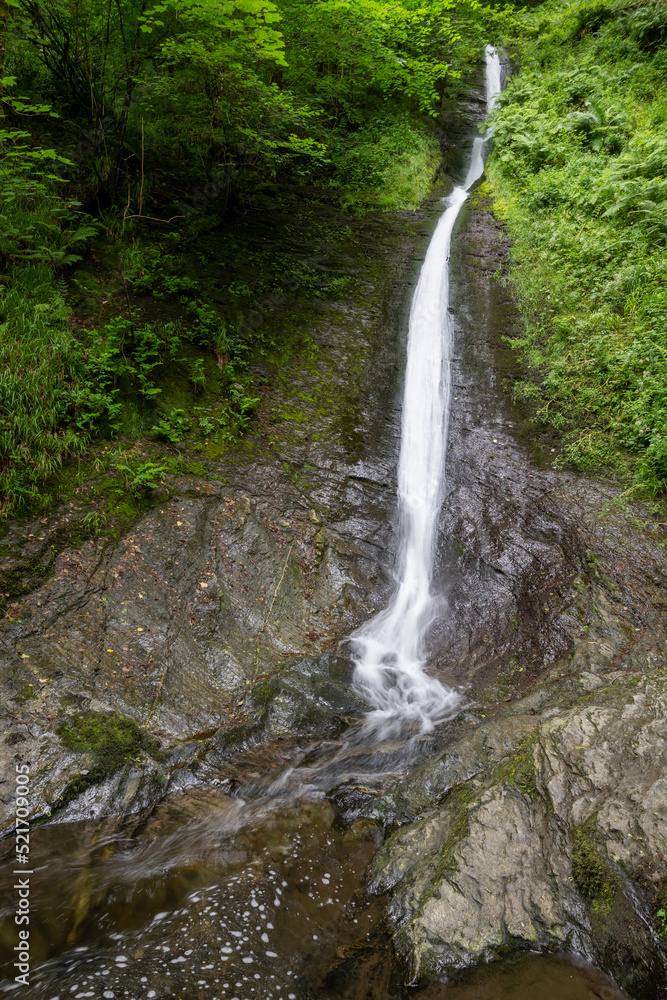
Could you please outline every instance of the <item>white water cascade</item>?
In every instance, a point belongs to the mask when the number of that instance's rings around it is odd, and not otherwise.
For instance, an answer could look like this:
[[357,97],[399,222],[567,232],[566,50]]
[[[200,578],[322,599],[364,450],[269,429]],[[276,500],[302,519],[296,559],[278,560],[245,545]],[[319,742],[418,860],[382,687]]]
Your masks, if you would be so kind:
[[[374,708],[365,722],[382,739],[404,723],[417,724],[423,733],[456,711],[461,696],[425,673],[424,639],[437,613],[438,601],[431,589],[438,517],[443,494],[449,410],[452,329],[449,313],[449,254],[453,227],[472,184],[483,174],[486,134],[474,140],[468,172],[463,186],[457,186],[445,201],[446,209],[437,224],[421,270],[410,313],[398,478],[400,547],[397,589],[389,605],[353,635],[355,664],[354,685]],[[501,88],[499,57],[494,47],[486,47],[486,110],[491,111]]]

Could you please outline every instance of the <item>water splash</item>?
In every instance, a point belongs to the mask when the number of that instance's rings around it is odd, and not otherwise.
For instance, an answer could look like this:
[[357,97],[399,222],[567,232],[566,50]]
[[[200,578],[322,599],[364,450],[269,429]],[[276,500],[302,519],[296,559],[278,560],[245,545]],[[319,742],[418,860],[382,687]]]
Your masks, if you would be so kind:
[[[399,552],[398,587],[389,605],[353,635],[356,688],[374,707],[365,724],[382,738],[408,722],[425,732],[457,710],[460,695],[425,673],[425,637],[438,612],[438,600],[431,590],[438,515],[443,495],[450,395],[452,326],[449,314],[449,255],[453,227],[472,184],[483,174],[486,135],[474,140],[469,168],[463,186],[457,186],[446,200],[446,209],[438,223],[428,249],[413,298],[410,315],[398,475],[400,548]],[[501,88],[499,57],[494,47],[486,47],[486,111],[491,111]]]

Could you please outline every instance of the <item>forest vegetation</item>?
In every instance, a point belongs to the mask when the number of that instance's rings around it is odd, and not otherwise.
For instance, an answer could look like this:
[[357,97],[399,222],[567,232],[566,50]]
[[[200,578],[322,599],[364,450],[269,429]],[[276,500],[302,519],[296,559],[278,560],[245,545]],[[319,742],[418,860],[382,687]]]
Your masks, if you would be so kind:
[[[185,437],[231,442],[245,429],[258,398],[248,364],[265,336],[242,318],[258,295],[322,294],[320,278],[288,263],[260,258],[251,261],[258,280],[231,281],[223,296],[212,298],[194,267],[202,234],[225,231],[230,218],[250,205],[289,212],[288,199],[333,202],[353,212],[416,208],[430,187],[439,159],[433,124],[443,95],[454,92],[461,74],[478,61],[491,26],[509,16],[472,0],[353,0],[1,0],[2,76],[0,251],[4,273],[0,285],[0,494],[3,513],[40,502],[43,484],[69,457],[83,455],[93,439],[121,441],[113,469],[135,486],[154,485],[160,468],[158,459],[131,465],[121,444],[138,436],[175,443]],[[72,300],[85,289],[91,259],[121,277],[123,291],[113,312],[82,324],[72,315]],[[165,407],[164,383],[187,366],[188,401]],[[220,404],[213,410],[202,405],[202,391],[213,383]],[[140,297],[167,305],[157,317],[136,306]],[[232,242],[224,252],[242,258],[247,249]],[[345,276],[329,281],[328,292],[345,285]]]
[[[230,220],[251,206],[284,220],[297,204],[334,204],[350,213],[416,208],[430,188],[439,158],[435,124],[443,98],[456,98],[462,80],[476,70],[486,41],[501,39],[515,56],[513,73],[493,122],[495,151],[488,170],[497,211],[506,219],[514,248],[511,279],[524,316],[524,333],[513,341],[524,368],[516,393],[558,440],[558,461],[589,471],[608,467],[627,480],[629,490],[658,496],[667,487],[667,274],[666,3],[619,0],[545,3],[527,10],[469,0],[274,0],[0,0],[0,65],[2,108],[0,127],[0,515],[48,502],[63,464],[104,440],[108,471],[135,492],[156,484],[164,467],[158,451],[133,457],[133,440],[175,443],[188,438],[228,447],[243,435],[261,395],[251,362],[276,347],[265,328],[246,319],[258,297],[344,295],[350,279],[309,270],[283,254],[256,254],[229,232]],[[245,260],[244,274],[213,295],[203,273],[202,237],[217,232],[222,255]],[[81,322],[72,305],[88,292],[93,271],[109,274],[108,307]]]
[[513,278],[526,328],[514,343],[526,367],[517,394],[530,402],[536,420],[552,429],[558,441],[559,459],[586,471],[610,468],[626,480],[626,495],[661,495],[667,486],[667,8],[665,0],[587,0],[571,3],[549,1],[517,18],[514,38],[519,69],[509,82],[499,112],[494,115],[495,151],[488,168],[498,209],[507,220],[513,245]]

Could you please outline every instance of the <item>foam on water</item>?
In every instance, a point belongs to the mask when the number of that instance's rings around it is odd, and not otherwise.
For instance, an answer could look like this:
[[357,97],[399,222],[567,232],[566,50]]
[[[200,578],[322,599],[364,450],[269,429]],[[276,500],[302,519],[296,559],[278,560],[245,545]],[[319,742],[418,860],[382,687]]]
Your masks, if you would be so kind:
[[[375,708],[367,717],[367,727],[377,730],[380,739],[406,722],[416,724],[425,732],[455,711],[461,696],[426,673],[425,638],[438,610],[438,601],[432,590],[437,521],[443,495],[449,410],[452,326],[449,314],[449,254],[453,227],[472,184],[483,174],[486,135],[474,140],[469,169],[463,185],[455,187],[433,234],[414,294],[410,315],[398,475],[400,547],[398,565],[398,586],[389,606],[354,634],[355,686]],[[486,110],[491,111],[500,91],[500,62],[495,48],[486,47]]]

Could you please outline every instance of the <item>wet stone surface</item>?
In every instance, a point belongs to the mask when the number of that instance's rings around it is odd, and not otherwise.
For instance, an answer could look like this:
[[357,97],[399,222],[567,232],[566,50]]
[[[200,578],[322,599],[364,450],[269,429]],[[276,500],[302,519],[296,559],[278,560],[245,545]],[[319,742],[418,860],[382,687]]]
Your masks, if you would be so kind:
[[71,798],[71,789],[95,768],[94,754],[71,753],[62,741],[62,727],[77,715],[118,713],[159,737],[161,754],[135,754],[133,775],[115,774],[104,788],[107,812],[139,811],[169,789],[172,775],[202,748],[181,742],[226,727],[243,743],[238,723],[264,726],[270,739],[303,733],[334,729],[366,708],[350,695],[351,664],[342,655],[319,690],[317,658],[331,650],[385,601],[391,587],[398,410],[402,359],[401,326],[407,295],[405,277],[428,239],[429,212],[368,223],[365,239],[376,239],[370,270],[381,270],[380,280],[343,308],[316,302],[307,319],[311,346],[295,354],[275,372],[246,448],[215,461],[196,461],[203,473],[167,476],[166,489],[155,491],[146,513],[120,535],[71,544],[85,512],[74,498],[36,523],[16,523],[4,539],[1,570],[18,598],[7,602],[0,651],[0,702],[7,721],[2,747],[2,827],[10,823],[13,764],[32,760],[33,818],[46,816]]
[[577,951],[611,974],[635,999],[667,996],[667,968],[660,910],[667,891],[666,704],[667,632],[665,619],[663,530],[644,515],[614,505],[614,488],[544,467],[551,443],[529,438],[523,417],[507,404],[504,388],[515,372],[498,335],[515,321],[500,279],[506,253],[502,230],[482,196],[468,208],[455,262],[459,290],[465,286],[466,309],[458,292],[453,298],[462,339],[455,363],[448,498],[443,509],[442,585],[450,606],[433,639],[433,659],[446,679],[466,683],[472,696],[467,712],[449,728],[449,743],[387,793],[366,804],[366,815],[401,825],[376,856],[370,872],[370,890],[391,894],[389,913],[397,949],[405,956],[416,979],[449,978],[459,970],[520,950]]

